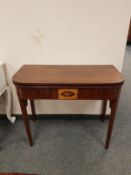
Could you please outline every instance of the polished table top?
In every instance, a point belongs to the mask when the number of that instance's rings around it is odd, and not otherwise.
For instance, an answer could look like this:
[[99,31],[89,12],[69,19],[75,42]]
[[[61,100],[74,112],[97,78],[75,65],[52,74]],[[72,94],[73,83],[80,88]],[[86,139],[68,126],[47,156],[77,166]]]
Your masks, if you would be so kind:
[[16,73],[13,77],[13,80],[14,84],[23,85],[72,85],[109,85],[120,84],[124,82],[124,80],[121,73],[112,65],[23,65]]

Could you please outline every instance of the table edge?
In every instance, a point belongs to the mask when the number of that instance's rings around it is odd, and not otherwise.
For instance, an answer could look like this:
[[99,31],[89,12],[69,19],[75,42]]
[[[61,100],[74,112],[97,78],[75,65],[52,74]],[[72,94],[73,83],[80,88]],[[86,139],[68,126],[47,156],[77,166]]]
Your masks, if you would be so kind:
[[108,86],[112,85],[110,86],[117,85],[123,85],[125,80],[124,79],[121,81],[110,83],[25,83],[17,82],[13,80],[13,84],[15,85],[24,86]]

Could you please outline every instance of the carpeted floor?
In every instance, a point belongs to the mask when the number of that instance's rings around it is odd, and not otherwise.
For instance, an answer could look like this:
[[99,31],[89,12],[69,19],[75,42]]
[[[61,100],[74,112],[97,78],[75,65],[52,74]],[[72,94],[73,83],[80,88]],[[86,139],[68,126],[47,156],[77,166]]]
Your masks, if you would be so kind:
[[0,121],[0,145],[3,147],[0,151],[0,172],[11,172],[34,173],[44,175],[131,175],[131,106],[130,108],[131,100],[131,95],[130,91],[131,87],[131,81],[130,77],[131,73],[131,47],[128,47],[126,52],[123,71],[126,81],[122,93],[116,119],[112,140],[110,147],[108,151],[104,149],[105,138],[108,120],[103,123],[97,120],[95,121],[85,120],[79,121],[38,121],[35,123],[31,121],[34,140],[36,144],[32,147],[29,147],[25,134],[22,121],[17,121],[15,125],[11,125],[8,121]]

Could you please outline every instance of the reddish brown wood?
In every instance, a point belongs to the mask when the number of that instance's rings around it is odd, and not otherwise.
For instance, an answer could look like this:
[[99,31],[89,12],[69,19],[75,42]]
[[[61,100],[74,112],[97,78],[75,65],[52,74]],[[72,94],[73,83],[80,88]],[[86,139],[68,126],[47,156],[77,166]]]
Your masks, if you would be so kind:
[[103,100],[102,104],[103,102],[102,107],[102,115],[99,117],[101,117],[101,121],[104,122],[105,117],[106,113],[107,101],[108,100]]
[[115,117],[117,110],[118,103],[119,97],[118,95],[118,98],[115,100],[110,100],[111,113],[110,116],[109,121],[107,134],[105,148],[108,149],[109,147],[109,146],[111,139],[112,132],[114,123]]
[[[101,120],[104,120],[104,116],[106,111],[107,100],[110,100],[111,112],[109,123],[108,130],[105,147],[108,148],[110,143],[111,135],[116,111],[121,87],[124,81],[122,76],[120,72],[112,65],[85,66],[54,66],[32,65],[24,65],[13,77],[13,81],[16,87],[17,93],[19,100],[22,112],[24,122],[29,141],[30,145],[33,145],[32,139],[29,122],[27,115],[26,105],[27,99],[30,99],[31,101],[32,114],[35,114],[35,110],[33,100],[36,99],[50,99],[61,100],[59,92],[63,92],[64,88],[64,100],[104,100],[102,112]],[[67,96],[68,95],[69,97],[65,99],[65,91]],[[70,98],[73,96],[74,98]]]
[[78,96],[77,100],[82,100],[93,99],[91,100],[100,99],[100,100],[107,99],[114,99],[117,97],[119,88],[120,85],[106,86],[99,86],[95,85],[93,86],[75,85],[71,86],[67,85],[51,86],[53,85],[45,86],[32,86],[26,85],[22,86],[20,85],[16,85],[18,94],[22,99],[58,99],[60,100],[58,95],[59,90],[64,89],[74,89],[74,88],[78,90]]
[[61,65],[24,65],[13,77],[13,81],[15,84],[22,85],[49,85],[105,85],[118,84],[122,82],[123,78],[119,71],[112,65],[67,65],[69,66]]
[[21,106],[22,115],[24,123],[26,130],[30,145],[31,147],[33,144],[31,132],[29,121],[29,118],[28,118],[26,106],[27,106],[27,100],[24,100],[19,98],[20,108]]

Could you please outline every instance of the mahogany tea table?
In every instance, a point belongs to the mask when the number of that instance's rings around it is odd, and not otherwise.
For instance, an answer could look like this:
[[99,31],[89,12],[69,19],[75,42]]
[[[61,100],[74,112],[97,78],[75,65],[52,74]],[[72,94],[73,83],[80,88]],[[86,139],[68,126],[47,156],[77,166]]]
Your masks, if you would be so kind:
[[39,99],[70,100],[102,100],[103,102],[102,113],[100,117],[103,122],[106,111],[107,101],[109,100],[111,110],[107,132],[106,142],[105,144],[105,148],[108,149],[110,143],[112,132],[115,116],[117,109],[121,88],[124,82],[124,80],[120,72],[112,65],[23,65],[15,74],[13,77],[13,82],[15,85],[20,105],[23,119],[30,145],[31,147],[33,144],[30,125],[26,107],[27,107],[27,100],[30,100],[32,114],[35,115],[35,111],[34,102],[35,99]]

